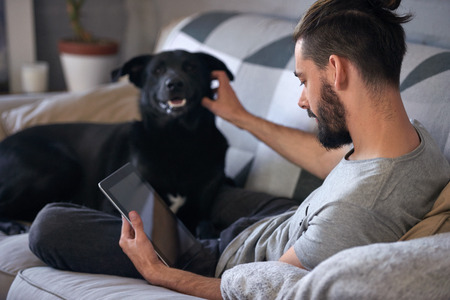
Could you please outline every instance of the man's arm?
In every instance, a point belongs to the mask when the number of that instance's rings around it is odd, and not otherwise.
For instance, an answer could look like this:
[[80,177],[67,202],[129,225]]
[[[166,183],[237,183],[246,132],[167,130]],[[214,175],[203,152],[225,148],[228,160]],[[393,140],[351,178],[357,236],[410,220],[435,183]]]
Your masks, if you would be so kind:
[[178,292],[208,299],[222,299],[220,288],[221,279],[205,277],[181,270],[168,267],[159,259],[151,243],[148,239],[143,229],[142,221],[139,215],[133,211],[129,214],[133,225],[132,227],[124,218],[122,224],[122,229],[119,244],[125,253],[131,260],[137,269],[141,274],[145,280],[154,285],[165,287],[174,290]]
[[343,157],[350,148],[346,147],[331,151],[327,151],[320,143],[314,134],[276,124],[251,114],[243,107],[229,83],[228,76],[222,71],[215,71],[212,76],[219,81],[219,87],[217,91],[217,99],[213,100],[206,98],[203,99],[203,105],[215,114],[232,123],[242,129],[246,130],[273,149],[281,155],[293,163],[300,166],[315,175],[324,179]]
[[[132,211],[129,215],[133,227],[123,217],[121,235],[119,244],[123,251],[128,256],[145,280],[151,284],[171,289],[178,292],[208,299],[222,299],[221,290],[221,279],[202,276],[190,272],[168,267],[159,259],[151,243],[144,232],[141,218],[136,212]],[[280,259],[281,262],[285,262],[298,267],[303,268],[294,251],[292,246]]]
[[279,260],[281,262],[287,263],[303,269],[306,269],[301,263],[296,254],[293,246],[289,248],[287,252],[283,254]]

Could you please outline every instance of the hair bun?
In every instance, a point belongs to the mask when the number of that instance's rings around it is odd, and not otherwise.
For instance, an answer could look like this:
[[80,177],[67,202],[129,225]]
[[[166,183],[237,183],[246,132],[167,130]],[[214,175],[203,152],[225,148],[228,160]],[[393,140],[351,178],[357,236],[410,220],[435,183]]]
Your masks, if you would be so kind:
[[401,0],[368,0],[371,4],[372,6],[382,8],[384,9],[395,10],[400,6]]

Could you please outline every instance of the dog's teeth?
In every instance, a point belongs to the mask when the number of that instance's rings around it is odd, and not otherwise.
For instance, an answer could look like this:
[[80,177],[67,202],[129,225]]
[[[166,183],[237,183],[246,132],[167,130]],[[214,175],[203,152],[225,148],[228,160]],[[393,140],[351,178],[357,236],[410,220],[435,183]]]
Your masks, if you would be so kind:
[[169,100],[168,103],[171,108],[175,108],[182,107],[186,104],[186,99],[181,99],[183,100]]

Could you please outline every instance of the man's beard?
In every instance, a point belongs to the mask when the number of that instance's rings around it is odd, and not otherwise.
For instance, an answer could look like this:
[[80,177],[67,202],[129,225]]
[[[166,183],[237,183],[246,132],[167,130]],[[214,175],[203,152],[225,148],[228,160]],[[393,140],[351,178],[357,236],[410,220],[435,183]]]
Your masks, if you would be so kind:
[[336,149],[341,147],[344,145],[352,143],[352,140],[348,130],[345,118],[346,118],[346,111],[337,94],[333,90],[330,84],[329,84],[322,78],[321,95],[321,100],[318,106],[317,116],[313,114],[309,108],[307,114],[311,117],[315,117],[318,121],[318,138],[321,144],[327,149]]

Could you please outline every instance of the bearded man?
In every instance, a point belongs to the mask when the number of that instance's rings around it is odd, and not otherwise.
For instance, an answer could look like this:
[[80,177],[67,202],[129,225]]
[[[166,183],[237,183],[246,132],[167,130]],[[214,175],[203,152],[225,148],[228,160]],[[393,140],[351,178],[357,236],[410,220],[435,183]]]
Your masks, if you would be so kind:
[[[183,270],[168,267],[160,261],[144,232],[141,219],[136,212],[129,212],[133,226],[122,221],[120,246],[139,272],[149,283],[169,288],[184,293],[212,299],[221,299],[221,279],[202,276],[211,272],[201,267],[213,268],[217,278],[236,265],[261,261],[281,261],[309,271],[329,257],[345,249],[373,243],[397,241],[430,210],[438,194],[448,182],[450,171],[448,163],[427,131],[416,121],[410,121],[403,105],[399,89],[400,69],[406,49],[403,25],[411,16],[399,16],[393,11],[400,5],[400,1],[368,0],[353,1],[319,0],[307,12],[295,29],[295,74],[303,88],[298,104],[318,121],[318,138],[313,134],[275,124],[250,113],[241,105],[224,72],[217,71],[212,74],[219,82],[216,100],[203,99],[203,105],[217,115],[254,135],[289,160],[325,180],[322,186],[316,190],[298,207],[291,210],[288,202],[283,202],[277,211],[273,205],[269,213],[258,203],[270,204],[281,203],[279,199],[267,200],[254,198],[255,212],[250,212],[248,222],[231,223],[232,230],[224,230],[217,248],[211,247],[214,241],[204,241],[204,253],[191,260],[190,266]],[[34,224],[30,236],[30,247],[40,258],[47,256],[49,264],[56,261],[51,252],[60,247],[61,239],[43,241],[46,227],[61,228],[72,241],[71,249],[77,248],[74,237],[83,240],[83,232],[88,232],[88,228],[67,234],[71,229],[44,222],[56,214],[48,211]],[[104,226],[99,222],[83,222],[84,226],[91,226],[90,233],[100,242],[98,236],[108,237],[119,231],[120,219]],[[95,256],[110,257],[116,269],[107,271],[116,274],[128,267],[124,259],[113,259],[114,246],[109,244],[108,251]],[[229,194],[225,197],[237,205],[233,208],[238,212],[247,201],[236,201]],[[93,260],[88,262],[89,266],[100,270],[102,266]],[[99,230],[103,233],[92,234],[92,230]],[[252,282],[258,283],[258,273]],[[65,266],[70,259],[63,259]],[[76,271],[86,271],[79,267]]]

